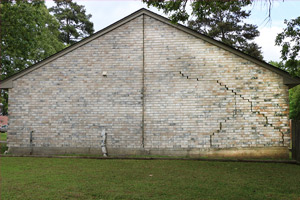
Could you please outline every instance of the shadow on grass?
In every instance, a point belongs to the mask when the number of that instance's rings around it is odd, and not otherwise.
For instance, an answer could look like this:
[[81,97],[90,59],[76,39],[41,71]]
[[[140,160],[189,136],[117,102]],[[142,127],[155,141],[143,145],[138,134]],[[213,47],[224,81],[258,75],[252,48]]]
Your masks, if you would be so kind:
[[196,161],[207,161],[228,162],[237,162],[270,163],[278,163],[295,164],[299,164],[294,160],[288,159],[256,158],[230,158],[226,157],[222,158],[212,157],[201,157],[193,158],[195,157],[172,156],[150,155],[142,155],[120,156],[111,156],[105,157],[101,155],[81,154],[71,154],[49,155],[17,155],[7,154],[2,156],[7,157],[25,157],[46,158],[52,158],[79,159],[112,160],[169,160]]

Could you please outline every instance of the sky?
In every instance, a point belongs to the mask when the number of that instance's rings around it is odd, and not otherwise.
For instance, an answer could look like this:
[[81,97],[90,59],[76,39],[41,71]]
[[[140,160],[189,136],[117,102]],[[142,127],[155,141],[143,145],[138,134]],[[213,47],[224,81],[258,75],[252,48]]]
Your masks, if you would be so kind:
[[[281,48],[279,46],[275,46],[275,39],[277,34],[281,32],[285,26],[284,21],[285,19],[290,20],[300,16],[300,1],[294,0],[274,0],[272,4],[271,17],[271,21],[267,21],[265,20],[268,14],[268,9],[263,0],[257,0],[255,4],[248,9],[251,9],[251,17],[245,22],[257,25],[261,35],[255,39],[255,42],[262,47],[263,56],[265,61],[280,61],[280,52]],[[80,5],[84,5],[86,9],[87,14],[92,14],[91,20],[94,24],[95,31],[98,31],[136,11],[141,8],[146,8],[158,14],[166,16],[160,11],[153,7],[147,8],[147,6],[140,1],[136,0],[113,0],[109,1],[101,0],[74,0]],[[50,0],[46,0],[47,8],[56,5]]]

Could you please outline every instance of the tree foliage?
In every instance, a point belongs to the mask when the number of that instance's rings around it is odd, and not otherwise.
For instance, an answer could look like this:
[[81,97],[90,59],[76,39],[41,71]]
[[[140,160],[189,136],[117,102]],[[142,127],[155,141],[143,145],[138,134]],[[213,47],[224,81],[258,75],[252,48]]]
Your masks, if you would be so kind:
[[151,0],[149,1],[143,0],[149,6],[153,6],[163,10],[166,15],[167,13],[173,22],[187,22],[188,26],[197,31],[242,51],[256,58],[263,59],[261,49],[255,42],[251,42],[255,37],[259,36],[259,31],[257,30],[257,26],[245,23],[242,21],[250,16],[250,11],[246,11],[241,8],[245,7],[253,3],[249,0],[233,1],[226,1],[222,0],[210,1],[205,0],[191,1],[190,5],[192,9],[191,16],[188,13],[186,7],[188,2],[187,0],[181,1],[182,0],[168,1],[159,1]]
[[58,39],[59,32],[58,31],[59,24],[54,17],[50,15],[43,1],[15,1],[17,2],[9,1],[4,2],[2,1],[0,5],[1,9],[0,18],[1,16],[1,80],[51,55],[64,48],[64,45]]
[[60,29],[59,27],[60,35],[60,40],[66,44],[73,44],[78,41],[94,33],[93,24],[90,20],[92,16],[89,14],[87,15],[83,5],[79,5],[71,0],[61,1],[63,0],[54,0],[56,4],[57,5],[52,7],[48,10],[54,14],[54,15],[60,23]]
[[277,35],[275,43],[279,46],[282,46],[281,53],[281,57],[283,61],[285,61],[290,73],[294,75],[300,75],[299,71],[300,71],[299,53],[300,49],[300,17],[288,21],[286,19],[284,23],[288,26],[283,30],[283,32]]
[[296,18],[289,21],[285,20],[284,22],[287,26],[283,31],[283,32],[277,35],[276,40],[276,45],[278,45],[282,46],[281,54],[281,58],[284,60],[296,60],[296,59],[299,54],[300,48],[300,17]]
[[[59,31],[58,33],[59,24],[55,18],[51,16],[43,1],[36,0],[32,1],[7,1],[9,0],[0,2],[1,40],[1,80],[17,72],[26,68],[31,65],[36,63],[64,48],[64,44],[58,40]],[[1,91],[1,100],[4,106],[3,114],[7,114],[7,104],[8,96],[6,91]]]

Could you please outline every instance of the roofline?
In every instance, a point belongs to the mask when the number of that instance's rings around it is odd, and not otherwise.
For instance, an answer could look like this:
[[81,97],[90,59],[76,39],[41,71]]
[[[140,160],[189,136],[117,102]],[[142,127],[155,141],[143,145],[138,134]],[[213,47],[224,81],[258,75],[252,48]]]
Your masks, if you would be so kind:
[[213,39],[192,29],[180,24],[174,24],[168,19],[144,8],[143,8],[127,16],[103,29],[80,41],[58,52],[35,64],[13,75],[8,77],[0,82],[0,89],[6,89],[13,88],[13,81],[29,73],[34,70],[39,68],[52,61],[74,50],[97,38],[109,32],[130,21],[142,15],[146,15],[167,24],[180,30],[203,40],[214,45],[230,52],[236,55],[252,62],[271,71],[272,71],[283,77],[283,83],[291,88],[299,84],[300,84],[300,77],[292,77],[289,73],[263,61],[248,55],[234,48],[219,41]]

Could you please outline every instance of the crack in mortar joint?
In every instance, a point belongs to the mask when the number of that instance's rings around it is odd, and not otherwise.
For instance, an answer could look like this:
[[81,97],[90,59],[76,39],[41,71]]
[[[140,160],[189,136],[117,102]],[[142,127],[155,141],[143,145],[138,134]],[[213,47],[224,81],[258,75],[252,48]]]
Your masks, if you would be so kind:
[[[281,133],[282,137],[282,141],[284,144],[284,134],[281,130],[280,128],[277,128],[272,125],[274,124],[271,124],[267,121],[269,121],[267,116],[259,111],[253,111],[253,102],[249,99],[247,99],[240,94],[239,94],[233,90],[230,91],[235,95],[235,99],[238,94],[243,100],[244,100],[248,101],[250,104],[251,112],[255,114],[261,115],[265,118],[266,122],[265,126],[271,125],[269,126],[273,127],[273,129],[277,130]],[[222,83],[218,80],[217,79],[217,83],[219,83],[219,85],[225,87],[226,90],[230,90],[229,89],[225,84],[223,86]],[[212,137],[214,134],[213,132],[210,136],[210,146],[212,146]],[[222,131],[222,126],[220,126],[219,132]],[[182,74],[183,77],[184,75],[181,71],[178,73]],[[199,78],[197,78],[197,81],[199,81]],[[186,76],[187,78],[188,80],[188,76]],[[225,122],[226,124],[226,119]]]

